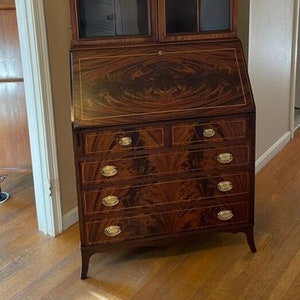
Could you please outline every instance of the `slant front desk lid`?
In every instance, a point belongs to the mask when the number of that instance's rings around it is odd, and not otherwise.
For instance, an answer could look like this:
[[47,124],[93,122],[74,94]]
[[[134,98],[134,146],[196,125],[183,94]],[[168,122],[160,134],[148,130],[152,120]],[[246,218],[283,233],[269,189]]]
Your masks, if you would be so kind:
[[79,50],[71,52],[73,84],[72,90],[73,96],[73,127],[104,126],[147,122],[192,117],[203,117],[237,113],[254,112],[255,109],[246,67],[240,42],[235,41],[219,43],[208,42],[186,45],[156,45],[152,47],[127,48],[117,49]]

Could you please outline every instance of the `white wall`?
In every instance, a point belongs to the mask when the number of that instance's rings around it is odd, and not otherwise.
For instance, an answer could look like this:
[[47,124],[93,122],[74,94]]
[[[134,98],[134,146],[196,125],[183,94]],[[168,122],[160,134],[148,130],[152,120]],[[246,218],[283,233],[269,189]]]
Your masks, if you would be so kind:
[[65,0],[43,0],[45,11],[50,66],[52,87],[53,105],[55,122],[57,146],[58,166],[60,182],[61,203],[63,219],[63,227],[66,228],[78,220],[77,209],[76,183],[74,165],[71,119],[70,71],[69,55],[71,35],[69,1]]
[[257,111],[257,131],[256,148],[257,170],[264,166],[271,158],[279,152],[282,148],[291,138],[290,126],[291,94],[290,96],[291,80],[293,32],[294,0],[250,0],[250,21],[249,44],[249,71],[253,92],[255,98]]

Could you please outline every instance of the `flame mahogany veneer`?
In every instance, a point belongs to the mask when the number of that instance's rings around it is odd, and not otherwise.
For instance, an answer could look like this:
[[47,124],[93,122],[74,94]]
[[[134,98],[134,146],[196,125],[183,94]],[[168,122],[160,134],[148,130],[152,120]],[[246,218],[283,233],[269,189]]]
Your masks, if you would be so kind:
[[256,251],[253,235],[254,213],[255,118],[255,107],[240,41],[234,38],[220,40],[168,43],[123,47],[75,47],[71,50],[73,127],[82,259],[81,278],[86,278],[91,255],[116,248],[164,245],[185,240],[192,240],[203,234],[218,232],[245,232],[252,253]]

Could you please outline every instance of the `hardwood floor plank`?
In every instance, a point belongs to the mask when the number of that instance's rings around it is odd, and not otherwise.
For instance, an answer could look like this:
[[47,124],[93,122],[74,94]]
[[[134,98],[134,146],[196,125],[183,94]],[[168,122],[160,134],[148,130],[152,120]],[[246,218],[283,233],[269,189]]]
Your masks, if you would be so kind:
[[270,296],[270,298],[280,299],[284,299],[285,295],[286,295],[290,292],[294,293],[297,289],[292,288],[293,284],[297,281],[298,281],[298,295],[300,295],[300,287],[299,283],[300,283],[299,277],[300,257],[300,250],[299,248],[297,252],[284,271],[281,275],[280,279],[272,292]]
[[167,247],[137,249],[95,254],[90,260],[89,278],[85,280],[79,279],[81,261],[79,247],[79,234],[77,225],[73,226],[56,238],[45,236],[37,230],[32,179],[31,174],[11,174],[1,185],[2,189],[11,193],[11,198],[0,206],[0,299],[25,300],[53,299],[66,300],[72,299],[97,300],[155,300],[159,299],[170,300],[196,300],[200,299],[217,300],[291,300],[300,299],[300,150],[300,130],[295,137],[256,177],[256,189],[255,240],[258,251],[254,254],[250,252],[244,234],[217,234],[204,237],[191,243]]

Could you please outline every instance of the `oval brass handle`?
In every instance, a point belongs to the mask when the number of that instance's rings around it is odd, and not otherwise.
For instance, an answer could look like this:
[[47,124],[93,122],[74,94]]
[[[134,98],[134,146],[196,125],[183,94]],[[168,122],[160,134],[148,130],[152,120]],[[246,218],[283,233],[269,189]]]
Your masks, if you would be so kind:
[[116,166],[111,165],[107,165],[107,166],[102,167],[100,171],[101,175],[105,176],[106,177],[111,177],[115,176],[118,172],[118,170]]
[[222,153],[218,155],[217,158],[218,162],[222,164],[226,164],[230,163],[233,159],[233,155],[230,153]]
[[104,234],[109,237],[114,237],[120,234],[121,232],[121,227],[116,225],[112,225],[107,227],[104,229]]
[[117,141],[119,145],[123,147],[127,147],[131,145],[132,143],[132,139],[129,137],[122,137],[121,139],[120,137]]
[[102,199],[102,204],[107,207],[111,207],[115,206],[119,203],[119,199],[118,197],[113,195],[109,195]]
[[232,219],[234,215],[233,214],[231,210],[223,210],[219,212],[217,216],[219,220],[224,221],[226,221]]
[[227,192],[231,190],[232,190],[233,186],[232,182],[228,181],[222,181],[224,182],[219,182],[217,186],[218,190],[222,192]]
[[216,132],[215,131],[213,128],[211,128],[203,130],[203,136],[209,138],[210,138],[214,136]]

